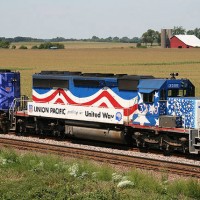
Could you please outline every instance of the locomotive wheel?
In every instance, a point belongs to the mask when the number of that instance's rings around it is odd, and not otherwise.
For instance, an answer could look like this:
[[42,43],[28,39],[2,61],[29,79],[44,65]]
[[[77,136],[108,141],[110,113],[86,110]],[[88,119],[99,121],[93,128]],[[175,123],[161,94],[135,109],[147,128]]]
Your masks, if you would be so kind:
[[7,127],[2,127],[3,134],[8,134],[9,128]]
[[62,130],[62,133],[61,131],[59,137],[62,141],[65,137],[65,134]]
[[16,135],[20,136],[24,134],[23,133],[25,132],[25,125],[23,120],[19,119],[16,125]]
[[166,156],[170,156],[172,153],[172,149],[169,144],[166,144],[166,145],[164,149],[163,148],[164,152],[163,154]]

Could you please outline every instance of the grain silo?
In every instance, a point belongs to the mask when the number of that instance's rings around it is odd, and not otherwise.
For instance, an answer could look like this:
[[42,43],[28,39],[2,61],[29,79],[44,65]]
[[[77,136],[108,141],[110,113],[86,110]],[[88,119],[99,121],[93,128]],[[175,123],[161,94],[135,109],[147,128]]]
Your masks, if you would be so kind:
[[164,48],[170,48],[170,39],[172,36],[172,29],[161,29],[161,47]]

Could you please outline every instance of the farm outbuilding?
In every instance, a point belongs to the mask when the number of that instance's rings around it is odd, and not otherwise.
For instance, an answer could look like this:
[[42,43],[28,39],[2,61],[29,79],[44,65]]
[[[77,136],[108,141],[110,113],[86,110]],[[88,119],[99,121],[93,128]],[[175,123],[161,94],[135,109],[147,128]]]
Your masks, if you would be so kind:
[[200,39],[198,38],[194,35],[174,35],[174,36],[170,38],[170,47],[173,48],[187,48],[200,47]]

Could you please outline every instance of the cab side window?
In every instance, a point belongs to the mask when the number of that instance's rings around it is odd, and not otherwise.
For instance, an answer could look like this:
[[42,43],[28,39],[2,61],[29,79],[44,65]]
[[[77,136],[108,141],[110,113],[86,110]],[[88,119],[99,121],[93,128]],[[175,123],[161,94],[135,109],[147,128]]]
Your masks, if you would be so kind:
[[143,93],[143,102],[146,103],[150,103],[154,102],[154,92],[150,92],[152,93]]
[[160,92],[160,100],[166,100],[166,90],[162,89]]

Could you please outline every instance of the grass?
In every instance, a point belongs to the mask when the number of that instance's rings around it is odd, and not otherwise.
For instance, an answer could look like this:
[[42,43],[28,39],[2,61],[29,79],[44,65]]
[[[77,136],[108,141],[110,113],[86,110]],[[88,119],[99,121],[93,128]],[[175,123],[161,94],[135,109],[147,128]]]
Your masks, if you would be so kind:
[[112,64],[109,66],[165,66],[174,65],[172,66],[181,65],[196,64],[200,64],[200,61],[187,61],[183,62],[166,62],[158,63],[160,62],[155,63],[157,62],[151,63],[132,63],[116,64]]
[[[130,48],[130,44],[123,46],[125,44],[116,43],[118,44],[108,43],[104,44],[98,43],[85,43],[71,42],[66,44],[68,47],[63,50],[18,50],[20,49],[12,50],[6,50],[0,49],[0,68],[7,68],[20,71],[22,79],[21,81],[22,89],[22,93],[31,96],[31,78],[32,74],[39,72],[42,70],[59,70],[91,72],[121,73],[134,74],[153,75],[159,77],[169,77],[170,72],[179,72],[181,78],[189,78],[196,87],[196,95],[200,97],[200,78],[199,80],[200,72],[200,56],[199,58],[200,49],[170,49],[150,48],[144,49]],[[117,47],[113,47],[113,45],[117,45]],[[87,46],[90,45],[90,48]]]
[[11,150],[0,150],[0,199],[6,200],[11,199],[19,200],[31,199],[55,199],[85,199],[83,200],[103,199],[107,200],[112,199],[118,200],[123,199],[160,199],[200,199],[200,185],[197,180],[193,179],[184,180],[182,179],[171,181],[168,180],[168,175],[164,174],[160,179],[155,177],[150,173],[144,172],[134,169],[127,171],[122,171],[116,170],[108,166],[95,164],[90,162],[71,159],[62,159],[56,156],[44,155],[40,155],[28,153],[17,153]]

